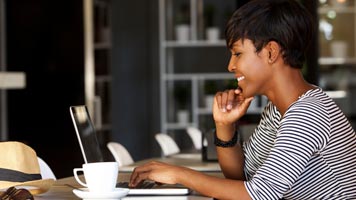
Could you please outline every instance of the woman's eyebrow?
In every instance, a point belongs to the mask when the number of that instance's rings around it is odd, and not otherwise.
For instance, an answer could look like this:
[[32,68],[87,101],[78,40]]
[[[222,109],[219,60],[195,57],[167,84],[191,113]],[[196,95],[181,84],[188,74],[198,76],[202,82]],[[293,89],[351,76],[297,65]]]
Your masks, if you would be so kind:
[[233,43],[235,44],[232,45],[232,48],[239,48],[243,46],[241,43],[242,42],[237,41]]

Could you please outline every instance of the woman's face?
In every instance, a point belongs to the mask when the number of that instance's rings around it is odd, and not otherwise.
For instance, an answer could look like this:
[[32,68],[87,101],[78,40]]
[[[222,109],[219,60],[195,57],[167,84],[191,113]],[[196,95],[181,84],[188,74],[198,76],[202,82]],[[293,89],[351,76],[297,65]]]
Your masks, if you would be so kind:
[[268,86],[268,81],[272,78],[272,74],[271,65],[268,64],[269,57],[269,53],[267,49],[263,48],[259,53],[256,53],[256,49],[251,40],[245,38],[244,41],[239,40],[235,42],[231,51],[232,54],[230,60],[228,68],[229,71],[234,73],[236,78],[238,81],[238,86],[242,89],[242,93],[245,98],[251,97],[260,94],[264,94]]

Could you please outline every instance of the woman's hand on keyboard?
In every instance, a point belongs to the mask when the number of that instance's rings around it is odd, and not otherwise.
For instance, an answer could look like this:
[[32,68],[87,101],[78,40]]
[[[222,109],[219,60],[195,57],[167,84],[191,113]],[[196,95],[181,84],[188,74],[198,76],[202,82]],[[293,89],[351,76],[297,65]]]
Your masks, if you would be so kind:
[[129,186],[131,187],[135,187],[145,180],[151,180],[159,183],[172,184],[176,184],[178,180],[179,173],[178,172],[182,171],[183,168],[179,166],[170,165],[165,163],[154,161],[153,161],[140,166],[136,167],[133,172],[131,176]]

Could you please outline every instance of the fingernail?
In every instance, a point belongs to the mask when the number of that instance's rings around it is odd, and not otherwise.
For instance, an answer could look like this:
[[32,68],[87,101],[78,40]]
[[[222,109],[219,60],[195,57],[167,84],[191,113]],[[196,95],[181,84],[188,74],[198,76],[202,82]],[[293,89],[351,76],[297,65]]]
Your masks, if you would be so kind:
[[230,104],[228,104],[227,107],[228,110],[231,110],[232,109],[232,105]]
[[222,112],[226,112],[226,109],[224,108],[223,107]]

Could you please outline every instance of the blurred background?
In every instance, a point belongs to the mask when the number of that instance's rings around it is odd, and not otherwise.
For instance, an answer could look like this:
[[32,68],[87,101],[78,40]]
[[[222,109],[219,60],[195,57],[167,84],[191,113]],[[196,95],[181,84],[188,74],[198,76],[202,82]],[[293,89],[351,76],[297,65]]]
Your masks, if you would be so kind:
[[[127,148],[135,160],[160,156],[161,151],[153,136],[159,132],[167,133],[173,137],[183,151],[190,151],[193,145],[186,133],[186,128],[192,126],[198,128],[204,133],[214,128],[211,113],[211,97],[217,90],[236,87],[232,74],[227,73],[229,54],[224,42],[224,26],[234,10],[244,4],[248,0],[164,0],[146,1],[132,0],[128,1],[110,0],[64,0],[58,1],[36,0],[0,0],[0,120],[1,141],[14,140],[25,142],[36,150],[37,154],[49,164],[58,178],[72,176],[72,169],[81,165],[83,161],[69,112],[69,105],[87,105],[93,119],[104,156],[108,160],[114,160],[105,145],[110,141],[118,141]],[[313,15],[317,25],[315,30],[317,34],[307,55],[307,60],[303,72],[307,80],[322,87],[338,104],[356,128],[356,77],[356,8],[354,0],[306,0],[301,1]],[[249,134],[254,126],[258,123],[260,111],[267,101],[264,97],[258,97],[240,123],[243,134]]]

